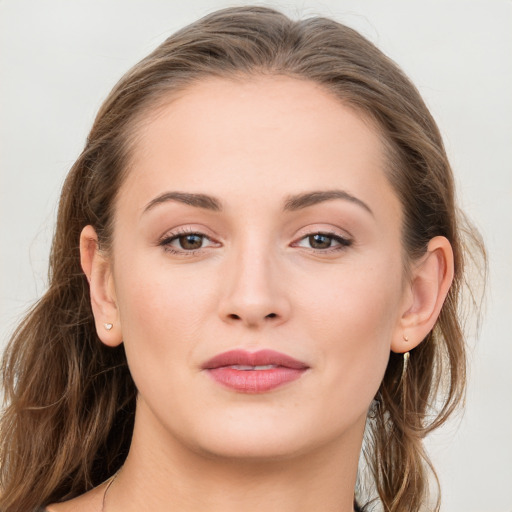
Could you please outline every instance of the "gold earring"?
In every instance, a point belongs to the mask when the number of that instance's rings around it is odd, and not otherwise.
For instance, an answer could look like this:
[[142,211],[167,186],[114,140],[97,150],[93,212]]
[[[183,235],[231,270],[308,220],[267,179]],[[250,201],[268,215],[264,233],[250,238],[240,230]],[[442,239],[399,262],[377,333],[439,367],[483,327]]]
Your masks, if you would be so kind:
[[109,331],[113,328],[113,324],[111,323],[106,323],[105,322],[104,327],[107,331]]
[[405,352],[403,355],[403,367],[402,372],[401,379],[402,381],[404,377],[407,370],[410,354],[409,352]]

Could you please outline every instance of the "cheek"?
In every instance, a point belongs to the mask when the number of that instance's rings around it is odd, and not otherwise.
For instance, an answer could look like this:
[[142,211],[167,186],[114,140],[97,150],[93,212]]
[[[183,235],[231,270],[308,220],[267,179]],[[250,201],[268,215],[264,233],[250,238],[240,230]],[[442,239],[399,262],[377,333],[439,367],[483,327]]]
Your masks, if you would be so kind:
[[342,271],[330,274],[329,286],[322,290],[312,282],[308,285],[309,299],[303,302],[302,308],[305,317],[307,310],[309,321],[303,328],[308,329],[310,338],[318,340],[318,345],[321,349],[319,364],[324,387],[331,395],[332,402],[342,407],[352,403],[355,413],[364,413],[374,397],[382,381],[389,357],[391,343],[399,316],[402,295],[401,288],[401,269],[391,258],[387,264],[351,266],[349,272]]
[[133,258],[116,264],[116,292],[124,343],[131,371],[135,381],[142,379],[153,379],[159,372],[168,380],[177,377],[191,365],[190,355],[204,325],[212,310],[212,293],[197,280],[191,279],[178,270],[171,271],[163,265],[151,265]]

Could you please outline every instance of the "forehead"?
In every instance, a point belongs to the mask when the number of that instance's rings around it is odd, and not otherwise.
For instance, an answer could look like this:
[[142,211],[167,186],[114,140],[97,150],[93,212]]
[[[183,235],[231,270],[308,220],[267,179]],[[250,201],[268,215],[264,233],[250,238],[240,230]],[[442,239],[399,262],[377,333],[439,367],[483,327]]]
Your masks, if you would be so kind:
[[352,192],[374,197],[377,202],[385,187],[387,193],[393,195],[385,175],[385,151],[380,134],[373,124],[353,108],[344,104],[331,93],[314,82],[287,77],[262,77],[232,80],[209,78],[188,87],[152,111],[141,123],[134,148],[130,169],[124,188],[146,202],[165,189],[225,196],[242,194],[248,198],[255,196],[268,198],[300,193],[309,190],[342,188]]

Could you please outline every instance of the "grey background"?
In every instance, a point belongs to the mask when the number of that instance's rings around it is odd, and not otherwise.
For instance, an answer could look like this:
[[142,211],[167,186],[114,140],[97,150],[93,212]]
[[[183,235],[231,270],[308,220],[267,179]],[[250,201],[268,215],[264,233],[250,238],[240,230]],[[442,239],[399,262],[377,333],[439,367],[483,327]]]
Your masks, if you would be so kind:
[[[455,171],[461,203],[483,233],[489,253],[490,275],[486,313],[479,338],[470,337],[471,370],[466,413],[433,435],[428,443],[442,483],[445,512],[512,512],[512,341],[509,328],[512,315],[512,66],[512,2],[508,0],[349,0],[345,1],[258,2],[279,7],[292,15],[328,15],[356,28],[398,62],[418,86],[440,126]],[[216,8],[247,3],[212,0],[181,2],[158,0],[0,0],[0,347],[4,344],[23,312],[45,290],[47,261],[60,186],[68,169],[79,154],[98,107],[116,81],[130,67],[175,30]]]

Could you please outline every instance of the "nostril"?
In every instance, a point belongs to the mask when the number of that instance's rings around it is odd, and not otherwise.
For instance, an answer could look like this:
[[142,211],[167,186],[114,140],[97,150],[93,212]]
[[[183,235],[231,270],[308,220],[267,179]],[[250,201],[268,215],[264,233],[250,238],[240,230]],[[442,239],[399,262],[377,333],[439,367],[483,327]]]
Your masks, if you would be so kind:
[[[240,316],[239,314],[231,313],[226,316],[229,320],[239,321],[243,319],[252,324],[252,323],[256,323],[258,322],[258,318],[252,318],[250,314],[249,316],[248,314],[247,319],[244,315]],[[264,320],[277,318],[279,315],[275,313],[269,313],[263,317],[259,317],[260,319],[264,319]]]

